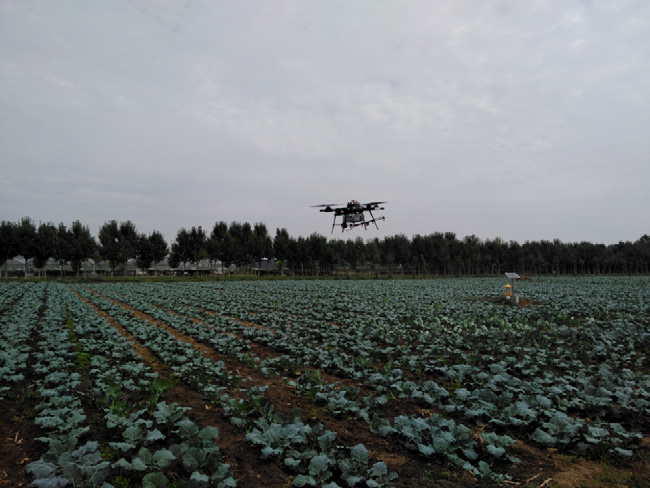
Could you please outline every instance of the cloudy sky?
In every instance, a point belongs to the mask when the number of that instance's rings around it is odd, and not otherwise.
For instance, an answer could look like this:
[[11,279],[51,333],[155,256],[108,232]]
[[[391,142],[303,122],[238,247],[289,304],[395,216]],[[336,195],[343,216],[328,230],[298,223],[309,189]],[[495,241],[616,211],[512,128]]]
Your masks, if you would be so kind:
[[650,1],[586,0],[287,1],[103,0],[1,0],[0,11],[0,220],[16,221],[28,215],[36,222],[83,222],[95,235],[106,220],[133,221],[140,232],[161,231],[171,242],[180,228],[200,225],[209,231],[216,221],[265,222],[271,234],[284,226],[293,237],[317,232],[330,237],[331,216],[308,207],[313,204],[387,200],[382,228],[332,235],[338,238],[455,232],[459,238],[473,234],[483,239],[587,241],[606,244],[637,239],[650,230]]

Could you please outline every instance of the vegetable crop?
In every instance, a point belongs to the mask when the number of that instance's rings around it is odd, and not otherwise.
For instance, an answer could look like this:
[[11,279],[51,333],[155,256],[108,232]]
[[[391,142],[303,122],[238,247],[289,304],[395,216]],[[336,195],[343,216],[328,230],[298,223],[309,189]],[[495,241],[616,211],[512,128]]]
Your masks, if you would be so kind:
[[[648,433],[650,414],[650,311],[650,280],[646,277],[553,277],[517,283],[529,307],[503,306],[498,299],[504,280],[492,278],[403,281],[323,281],[67,284],[4,283],[0,285],[0,401],[10,403],[20,389],[29,388],[37,397],[31,421],[41,433],[35,440],[43,454],[26,464],[26,479],[35,486],[238,486],[238,467],[232,463],[234,448],[220,445],[221,432],[228,432],[228,445],[254,450],[260,472],[272,465],[294,486],[404,486],[424,477],[430,462],[477,483],[517,482],[522,473],[521,445],[630,467],[637,459]],[[168,396],[178,386],[197,393],[203,409],[213,412],[209,424],[196,409]],[[391,445],[423,470],[420,474],[402,472],[387,447]],[[359,438],[347,434],[346,422]],[[152,356],[139,353],[134,343]]]

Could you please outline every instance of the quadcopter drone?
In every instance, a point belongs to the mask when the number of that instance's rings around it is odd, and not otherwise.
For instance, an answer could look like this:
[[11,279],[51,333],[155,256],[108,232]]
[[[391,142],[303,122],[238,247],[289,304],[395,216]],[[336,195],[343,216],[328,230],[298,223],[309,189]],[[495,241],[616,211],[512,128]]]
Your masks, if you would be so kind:
[[[344,206],[337,206],[341,204],[329,204],[315,205],[311,207],[324,207],[319,212],[334,212],[334,220],[332,226],[332,233],[336,225],[341,226],[342,231],[351,230],[355,227],[362,226],[367,230],[368,225],[373,224],[378,228],[377,221],[381,220],[385,222],[385,216],[375,218],[372,211],[377,209],[384,210],[384,207],[379,207],[379,205],[387,202],[377,202],[361,203],[356,200],[352,200]],[[364,214],[365,211],[369,212],[371,219],[366,221]],[[338,224],[336,222],[337,216],[342,216],[342,223]]]

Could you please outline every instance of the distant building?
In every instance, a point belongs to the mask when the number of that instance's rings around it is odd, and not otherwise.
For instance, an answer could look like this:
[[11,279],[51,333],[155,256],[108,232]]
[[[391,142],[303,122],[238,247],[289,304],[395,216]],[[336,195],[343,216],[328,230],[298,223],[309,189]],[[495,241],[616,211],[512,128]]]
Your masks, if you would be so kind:
[[[35,268],[32,259],[25,261],[24,257],[16,256],[5,263],[8,276],[28,277],[39,276],[45,272],[47,276],[55,277],[62,274],[69,276],[75,274],[69,262],[61,264],[54,259],[50,258],[43,269]],[[137,267],[135,259],[129,259],[126,264],[126,271],[123,265],[117,266],[114,270],[114,275],[121,275],[126,274],[131,276],[160,274],[165,275],[197,275],[197,263],[191,262],[182,263],[176,268],[171,268],[166,257],[164,260],[154,264],[146,270]],[[198,274],[215,274],[236,273],[242,269],[233,264],[228,267],[224,267],[222,261],[201,260],[198,264]],[[111,275],[111,268],[107,261],[94,262],[91,258],[81,263],[79,274],[84,276]],[[248,270],[255,273],[262,274],[273,272],[279,268],[277,260],[264,258],[259,262],[248,266]],[[1,270],[3,277],[5,273],[5,266],[2,266]]]

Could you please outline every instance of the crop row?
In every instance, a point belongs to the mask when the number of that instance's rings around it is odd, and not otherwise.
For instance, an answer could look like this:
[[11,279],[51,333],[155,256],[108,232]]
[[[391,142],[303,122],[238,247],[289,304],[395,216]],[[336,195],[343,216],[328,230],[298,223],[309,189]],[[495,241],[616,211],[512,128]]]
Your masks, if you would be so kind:
[[[316,400],[321,401],[335,414],[346,416],[356,416],[368,422],[371,431],[384,436],[390,436],[425,455],[436,455],[456,464],[483,478],[502,479],[499,475],[492,472],[490,466],[494,457],[505,459],[503,446],[512,444],[514,440],[507,436],[499,436],[493,433],[482,437],[481,445],[485,444],[485,449],[476,450],[477,441],[469,436],[471,430],[450,420],[444,420],[446,445],[435,439],[442,432],[434,422],[442,420],[437,417],[421,418],[417,416],[402,416],[389,420],[383,415],[382,406],[386,401],[386,396],[375,397],[371,395],[358,399],[358,390],[346,398],[346,393],[350,393],[350,388],[343,388],[338,384],[309,383],[290,381],[289,385],[312,394],[317,390]],[[223,322],[223,318],[203,315],[211,327],[199,327],[193,320],[181,315],[180,310],[172,314],[161,312],[159,307],[152,307],[135,297],[128,298],[118,290],[112,290],[112,295],[116,299],[127,300],[128,304],[159,318],[164,317],[175,328],[214,346],[223,353],[221,338],[228,337],[227,346],[231,345],[232,334],[224,334],[223,323],[218,327],[216,322]],[[295,356],[293,362],[306,360],[300,352],[311,351],[316,355],[316,350],[301,342],[301,348],[294,352]],[[403,434],[415,432],[405,425],[409,423],[416,425],[428,424],[433,427],[424,430],[418,429],[419,437]],[[266,374],[270,374],[269,362],[254,356],[252,364],[257,364]],[[265,330],[241,325],[236,328],[238,333],[246,330],[255,329],[264,334]],[[277,359],[287,359],[291,356],[284,355],[274,360],[277,365]],[[233,326],[235,321],[227,319],[225,320]],[[249,348],[237,346],[236,351]],[[301,375],[303,380],[310,375]],[[116,309],[115,314],[121,313]]]
[[[165,307],[174,311],[176,327],[197,331],[199,339],[215,345],[226,340],[230,350],[240,354],[251,346],[239,337],[275,348],[282,355],[269,358],[254,358],[265,371],[289,362],[300,363],[364,383],[381,395],[424,403],[444,414],[482,427],[488,424],[499,430],[516,431],[518,436],[543,446],[558,447],[578,453],[606,454],[630,457],[641,436],[638,430],[647,427],[649,401],[646,350],[648,338],[643,318],[626,310],[643,310],[643,296],[631,295],[632,306],[622,302],[619,311],[596,302],[594,314],[584,307],[582,317],[567,317],[567,311],[554,315],[547,309],[517,317],[511,310],[484,303],[483,323],[476,322],[481,313],[465,311],[478,305],[461,302],[460,313],[442,300],[431,300],[421,316],[392,305],[366,319],[363,314],[322,312],[327,320],[311,319],[319,312],[317,295],[311,308],[302,297],[315,295],[307,289],[270,293],[268,286],[258,290],[251,285],[245,294],[240,289],[235,307],[223,285],[201,285],[167,290],[158,288],[150,296],[142,286],[136,291],[117,288],[110,292],[136,307],[150,310]],[[320,385],[319,398],[336,411],[360,412],[358,399],[344,397],[330,385]],[[232,314],[242,320],[253,320],[262,327],[245,326],[223,316]],[[188,317],[201,319],[212,328],[198,327]],[[296,315],[295,300],[306,309],[302,315]]]
[[[29,388],[38,398],[33,421],[44,434],[36,440],[46,446],[43,455],[26,466],[26,472],[33,478],[32,486],[166,486],[169,482],[165,473],[173,472],[177,478],[186,478],[190,486],[203,486],[209,483],[222,486],[235,486],[229,466],[220,461],[216,427],[207,427],[201,430],[185,416],[186,409],[160,400],[160,396],[170,385],[153,372],[134,354],[130,343],[78,299],[64,285],[37,285],[22,296],[33,306],[23,308],[18,300],[3,317],[2,332],[7,336],[9,331],[20,338],[22,363],[31,369]],[[21,310],[32,311],[28,316],[20,315]],[[41,315],[35,315],[33,308],[39,308]]]
[[27,289],[5,287],[0,288],[3,292],[0,296],[0,308],[3,312],[0,316],[0,401],[4,398],[16,383],[24,380],[27,367],[27,360],[31,350],[30,339],[38,320],[38,311],[39,305],[43,298],[43,287],[32,286]]
[[[392,486],[398,475],[361,443],[339,440],[336,432],[317,422],[304,421],[305,411],[278,408],[264,383],[278,385],[327,410],[333,419],[358,419],[371,436],[404,446],[418,456],[458,466],[485,482],[503,482],[516,459],[517,441],[595,458],[631,460],[648,428],[650,393],[647,277],[582,280],[548,279],[518,284],[532,305],[526,308],[504,307],[494,298],[503,282],[493,279],[379,282],[244,282],[125,284],[0,286],[1,379],[0,399],[24,380],[29,367],[40,399],[35,423],[43,429],[47,452],[27,468],[38,486],[88,485],[165,486],[172,479],[188,486],[233,486],[237,483],[217,444],[217,427],[201,427],[188,418],[192,411],[164,400],[166,391],[179,380],[196,390],[257,449],[261,458],[293,473],[294,486]],[[153,353],[171,376],[160,377],[134,353],[132,345],[117,328]],[[101,421],[88,431],[88,416]],[[101,309],[111,323],[100,316],[93,308]]]
[[209,401],[214,402],[232,423],[248,433],[247,439],[261,448],[261,458],[278,457],[287,468],[295,472],[294,486],[337,486],[332,479],[336,477],[349,483],[365,482],[370,486],[388,486],[391,480],[396,479],[396,473],[391,473],[384,462],[371,463],[370,457],[362,443],[349,447],[336,443],[336,433],[325,429],[320,423],[312,426],[303,424],[300,412],[293,412],[289,415],[279,415],[265,397],[266,387],[247,386],[248,379],[226,369],[224,362],[211,360],[190,344],[177,338],[165,328],[155,326],[148,320],[106,298],[82,289],[80,293],[111,316],[174,371],[176,376],[201,392]]

